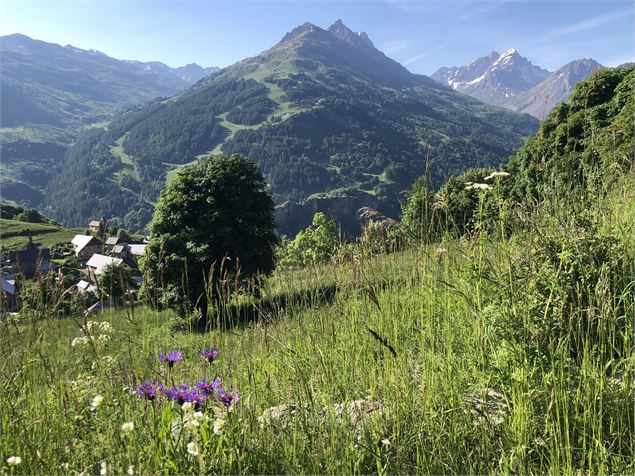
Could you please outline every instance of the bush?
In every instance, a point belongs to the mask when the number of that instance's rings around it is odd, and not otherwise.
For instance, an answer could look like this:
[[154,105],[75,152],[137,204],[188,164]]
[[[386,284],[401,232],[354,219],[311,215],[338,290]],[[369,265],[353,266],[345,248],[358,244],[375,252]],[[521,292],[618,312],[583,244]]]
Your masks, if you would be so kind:
[[281,257],[278,266],[282,269],[301,267],[318,264],[329,260],[335,251],[337,244],[336,228],[335,223],[332,219],[328,218],[324,213],[319,212],[314,215],[312,225],[299,233],[294,240],[289,243],[285,250],[281,251]]

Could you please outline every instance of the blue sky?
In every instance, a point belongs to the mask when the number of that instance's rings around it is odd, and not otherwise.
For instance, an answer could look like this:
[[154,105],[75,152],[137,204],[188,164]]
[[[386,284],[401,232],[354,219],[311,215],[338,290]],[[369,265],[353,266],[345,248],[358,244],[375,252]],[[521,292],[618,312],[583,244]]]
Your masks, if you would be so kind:
[[339,18],[352,29],[365,31],[377,47],[415,73],[432,74],[438,67],[465,64],[494,50],[501,52],[513,47],[535,64],[552,70],[574,59],[591,57],[603,64],[613,66],[635,59],[634,13],[635,3],[631,0],[603,0],[527,1],[505,0],[476,1],[472,0],[354,0],[291,1],[239,0],[230,1],[197,0],[3,0],[0,9],[0,34],[21,33],[45,41],[98,50],[119,59],[158,60],[173,66],[194,62],[207,66],[226,66],[245,57],[254,55],[278,42],[284,34],[306,20],[325,28]]

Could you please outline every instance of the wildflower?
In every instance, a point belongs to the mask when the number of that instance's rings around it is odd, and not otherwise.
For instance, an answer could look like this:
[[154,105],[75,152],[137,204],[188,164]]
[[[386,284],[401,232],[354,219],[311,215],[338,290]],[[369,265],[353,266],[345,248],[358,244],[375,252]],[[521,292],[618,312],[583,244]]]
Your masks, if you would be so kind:
[[181,384],[180,386],[176,387],[172,387],[168,389],[163,392],[165,396],[169,399],[174,401],[180,405],[182,405],[187,401],[189,401],[188,397],[189,395],[190,389],[189,385],[185,384]]
[[99,324],[99,329],[103,332],[108,332],[111,330],[111,326],[109,322],[104,321]]
[[110,338],[110,336],[106,334],[101,334],[103,335],[99,335],[98,340],[99,342],[103,343],[107,342]]
[[219,377],[215,378],[212,382],[208,382],[205,377],[199,381],[195,382],[195,387],[200,390],[203,394],[208,395],[212,394],[221,384],[222,382]]
[[104,397],[100,395],[96,395],[91,401],[90,405],[91,409],[91,411],[96,409],[103,403]]
[[389,439],[388,438],[384,438],[380,441],[383,446],[390,446],[391,444]]
[[186,401],[186,402],[182,404],[182,410],[186,413],[188,413],[192,411],[193,405],[190,401]]
[[102,461],[101,464],[100,475],[105,476],[107,473],[107,463],[104,461]]
[[197,411],[193,413],[191,417],[196,421],[200,422],[201,421],[204,419],[204,415],[201,411]]
[[20,456],[12,456],[6,459],[7,463],[10,466],[16,466],[20,464],[22,460]]
[[199,449],[197,444],[195,443],[197,442],[191,442],[187,444],[187,451],[190,455],[194,456],[198,456],[199,452]]
[[195,389],[190,391],[187,396],[187,400],[193,404],[195,409],[199,410],[207,399],[207,395]]
[[127,474],[130,476],[133,476],[134,474],[134,465],[130,465],[127,470]]
[[67,462],[65,462],[60,464],[60,468],[64,470],[68,471],[70,467],[70,464]]
[[219,418],[214,421],[213,430],[214,434],[216,435],[220,435],[225,425],[225,420]]
[[218,402],[228,408],[233,404],[240,399],[240,393],[232,386],[228,392],[225,387],[221,387],[220,389],[216,389],[215,394],[214,394]]
[[87,321],[86,326],[87,331],[90,332],[92,331],[92,328],[94,324],[97,324],[97,322],[91,321]]
[[192,431],[199,427],[200,424],[199,421],[198,421],[194,419],[186,419],[184,422],[184,423],[185,428]]
[[72,340],[71,345],[72,347],[76,347],[78,345],[83,344],[81,345],[86,344],[88,343],[90,339],[87,337],[77,337]]
[[201,353],[200,352],[201,357],[208,361],[210,363],[214,361],[218,358],[219,354],[219,349],[215,346],[214,346],[210,349],[205,348]]
[[490,188],[490,185],[483,183],[473,183],[465,187],[465,190],[470,190],[475,189],[482,190],[486,190]]
[[511,175],[507,172],[498,172],[498,171],[492,173],[483,179],[486,180],[490,180],[497,177],[505,177]]
[[131,433],[133,431],[134,427],[134,423],[132,422],[125,422],[121,427],[121,429],[122,433],[127,434]]
[[136,392],[138,396],[144,397],[150,401],[154,400],[157,396],[163,389],[163,385],[157,385],[157,382],[153,380],[147,380],[138,387]]
[[177,350],[169,350],[166,354],[162,353],[159,354],[159,360],[167,363],[170,368],[177,362],[182,360],[183,356],[182,352]]

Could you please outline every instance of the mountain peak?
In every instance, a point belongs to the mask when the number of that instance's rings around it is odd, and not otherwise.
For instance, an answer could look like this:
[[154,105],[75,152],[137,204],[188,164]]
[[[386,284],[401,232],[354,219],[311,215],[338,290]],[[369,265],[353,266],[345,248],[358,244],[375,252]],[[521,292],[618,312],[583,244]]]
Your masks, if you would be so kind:
[[309,22],[306,22],[301,25],[295,28],[290,32],[288,33],[282,38],[281,43],[304,35],[309,34],[320,31],[324,31],[321,28]]
[[374,45],[365,32],[354,32],[344,24],[342,20],[338,19],[335,23],[328,28],[329,32],[336,37],[356,47],[374,48]]

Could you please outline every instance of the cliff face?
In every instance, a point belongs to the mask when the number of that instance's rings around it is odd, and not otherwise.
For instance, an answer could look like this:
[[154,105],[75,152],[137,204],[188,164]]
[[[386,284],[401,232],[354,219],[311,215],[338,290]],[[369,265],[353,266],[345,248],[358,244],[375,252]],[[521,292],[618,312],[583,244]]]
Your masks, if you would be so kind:
[[314,213],[321,212],[334,219],[337,224],[339,232],[344,238],[351,238],[359,235],[361,231],[360,221],[358,217],[358,210],[363,207],[375,208],[389,215],[380,201],[371,195],[364,193],[358,193],[353,196],[322,198],[312,198],[300,203],[288,201],[276,207],[275,212],[275,217],[278,233],[293,237],[300,231],[311,225]]

